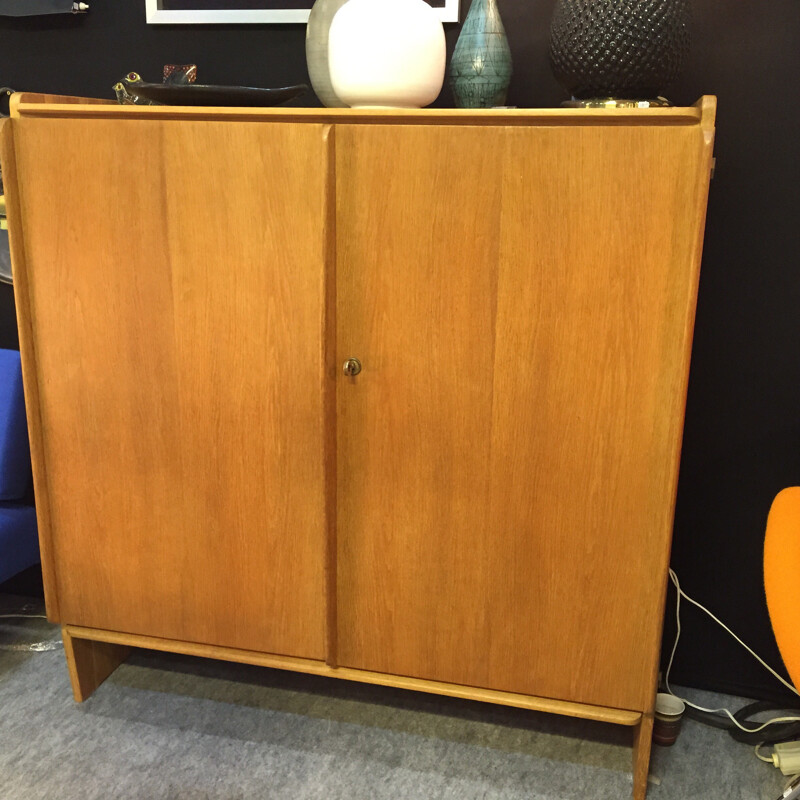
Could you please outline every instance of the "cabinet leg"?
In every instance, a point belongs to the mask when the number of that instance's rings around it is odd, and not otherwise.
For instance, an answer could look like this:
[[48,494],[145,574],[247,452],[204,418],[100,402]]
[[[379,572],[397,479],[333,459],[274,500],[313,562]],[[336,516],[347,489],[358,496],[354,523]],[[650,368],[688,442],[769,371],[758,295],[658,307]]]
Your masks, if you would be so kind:
[[66,628],[62,626],[62,636],[70,679],[75,700],[81,702],[87,699],[94,691],[128,656],[130,648],[126,646],[75,638],[70,635]]
[[634,729],[633,756],[633,800],[645,800],[648,786],[649,769],[653,726],[653,714],[644,714]]

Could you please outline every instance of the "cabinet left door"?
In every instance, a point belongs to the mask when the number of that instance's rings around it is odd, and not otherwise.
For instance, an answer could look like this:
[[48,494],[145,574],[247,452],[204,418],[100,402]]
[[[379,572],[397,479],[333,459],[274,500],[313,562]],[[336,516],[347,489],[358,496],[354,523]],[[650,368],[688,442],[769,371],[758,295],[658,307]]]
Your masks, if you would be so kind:
[[35,354],[26,379],[36,382],[43,468],[50,520],[49,541],[60,620],[65,623],[317,659],[326,656],[325,290],[328,165],[327,128],[312,124],[69,118],[20,118],[13,125],[27,306],[19,310]]

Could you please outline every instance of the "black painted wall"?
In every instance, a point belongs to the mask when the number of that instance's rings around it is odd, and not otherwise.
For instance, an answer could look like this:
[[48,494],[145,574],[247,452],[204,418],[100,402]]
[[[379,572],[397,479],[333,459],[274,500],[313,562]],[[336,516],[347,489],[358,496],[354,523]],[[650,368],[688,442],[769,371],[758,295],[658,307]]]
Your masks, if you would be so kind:
[[18,341],[16,327],[16,322],[14,305],[13,288],[9,285],[4,283],[0,283],[0,348],[18,349]]
[[[772,497],[784,486],[800,484],[800,162],[800,110],[796,89],[800,74],[800,4],[795,0],[694,0],[693,53],[683,78],[668,94],[678,104],[691,104],[703,93],[718,94],[717,169],[710,200],[676,520],[673,562],[686,591],[708,606],[774,665],[780,664],[762,597],[761,556],[765,520]],[[146,26],[143,0],[93,0],[91,13],[83,17],[0,21],[0,84],[34,91],[111,97],[110,86],[127,71],[136,70],[149,80],[158,80],[163,63],[198,63],[200,82],[276,86],[305,80],[303,26]],[[735,691],[756,696],[773,694],[778,684],[699,612],[688,607],[673,678],[688,684]],[[552,107],[565,98],[550,74],[547,58],[548,23],[555,0],[499,0],[516,65],[509,104]],[[0,346],[11,345],[9,296],[0,285]],[[449,25],[448,39],[451,50],[459,29]],[[437,104],[451,105],[447,90]]]

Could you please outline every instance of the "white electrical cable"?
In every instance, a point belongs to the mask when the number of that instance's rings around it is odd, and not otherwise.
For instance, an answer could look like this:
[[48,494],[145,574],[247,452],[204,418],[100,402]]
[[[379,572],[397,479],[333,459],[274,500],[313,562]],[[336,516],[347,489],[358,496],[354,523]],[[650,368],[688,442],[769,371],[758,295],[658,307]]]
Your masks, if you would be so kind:
[[770,757],[763,756],[761,753],[761,748],[766,744],[762,742],[755,746],[754,750],[756,755],[758,759],[770,764],[770,765],[774,765],[774,760]]
[[672,695],[680,699],[688,706],[696,710],[708,713],[726,715],[741,730],[747,733],[756,733],[773,724],[781,722],[800,722],[800,717],[779,717],[772,719],[753,729],[747,728],[740,723],[729,710],[725,708],[711,709],[700,706],[680,697],[673,692],[669,684],[669,678],[681,633],[680,610],[681,597],[685,599],[704,612],[723,628],[763,666],[783,684],[795,694],[800,696],[800,691],[782,677],[761,658],[727,626],[711,612],[684,592],[681,587],[677,575],[674,570],[670,568],[669,575],[676,589],[677,594],[676,611],[677,632],[665,676],[665,683],[667,691]]
[[[24,651],[39,652],[57,650],[62,643],[60,640],[55,642],[49,641],[41,642],[37,642],[30,644],[12,644],[10,645],[0,644],[0,651]],[[0,619],[47,619],[46,615],[36,614],[0,614]]]

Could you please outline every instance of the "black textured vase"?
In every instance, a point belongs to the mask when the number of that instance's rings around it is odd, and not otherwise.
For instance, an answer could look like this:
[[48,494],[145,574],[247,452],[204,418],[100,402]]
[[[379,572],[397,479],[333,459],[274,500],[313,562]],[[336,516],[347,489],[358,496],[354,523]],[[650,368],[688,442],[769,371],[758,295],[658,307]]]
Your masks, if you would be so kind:
[[580,99],[611,97],[621,99],[654,99],[678,77],[689,48],[690,0],[558,0],[551,26],[550,59],[555,76],[573,97]]

